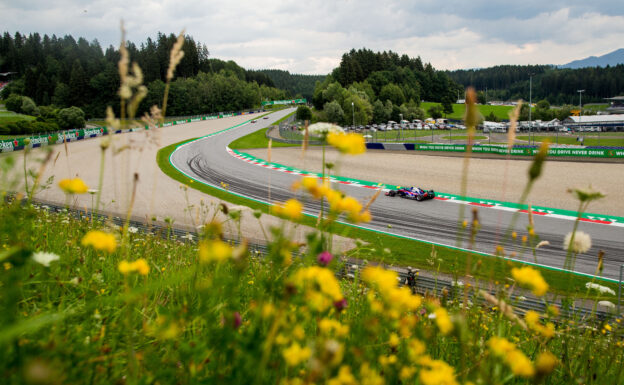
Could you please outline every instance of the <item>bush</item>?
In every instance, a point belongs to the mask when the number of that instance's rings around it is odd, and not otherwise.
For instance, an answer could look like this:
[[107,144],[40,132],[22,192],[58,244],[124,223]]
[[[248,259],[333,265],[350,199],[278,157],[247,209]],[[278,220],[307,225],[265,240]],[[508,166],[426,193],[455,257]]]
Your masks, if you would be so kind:
[[33,116],[38,116],[39,114],[39,110],[35,103],[31,98],[24,96],[22,96],[22,102],[21,109],[22,113]]
[[5,106],[7,110],[17,113],[21,113],[22,111],[22,96],[15,94],[11,94],[5,101]]
[[77,107],[73,106],[68,108],[62,109],[58,112],[58,121],[60,128],[65,129],[81,128],[85,127],[85,115],[83,111]]

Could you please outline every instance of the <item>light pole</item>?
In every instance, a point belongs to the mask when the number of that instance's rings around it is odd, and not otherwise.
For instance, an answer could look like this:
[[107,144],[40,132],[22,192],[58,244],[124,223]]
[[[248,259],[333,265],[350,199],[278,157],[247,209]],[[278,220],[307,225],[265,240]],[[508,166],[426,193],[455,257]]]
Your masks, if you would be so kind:
[[355,125],[354,112],[354,102],[350,103],[352,104],[352,108],[353,124],[353,129],[355,129]]
[[[579,130],[580,132],[580,128],[582,119],[582,93],[586,91],[584,89],[582,90],[577,90],[577,91],[579,94]],[[582,141],[581,143],[583,143]]]
[[400,127],[399,142],[402,138],[403,122],[403,114],[399,114],[400,116]]
[[[530,74],[530,93],[529,112],[529,145],[531,145],[531,135],[533,130],[532,129],[532,78],[533,74]],[[534,143],[534,139],[533,137],[533,141]]]

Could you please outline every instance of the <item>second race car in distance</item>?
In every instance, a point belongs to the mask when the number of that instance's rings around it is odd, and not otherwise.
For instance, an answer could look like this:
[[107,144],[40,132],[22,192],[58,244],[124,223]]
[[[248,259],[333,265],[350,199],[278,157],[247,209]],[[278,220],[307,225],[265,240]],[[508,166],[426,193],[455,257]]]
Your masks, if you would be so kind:
[[399,187],[399,188],[391,190],[386,191],[384,195],[392,197],[398,196],[408,199],[413,199],[419,201],[435,198],[435,194],[434,190],[426,190],[416,187]]

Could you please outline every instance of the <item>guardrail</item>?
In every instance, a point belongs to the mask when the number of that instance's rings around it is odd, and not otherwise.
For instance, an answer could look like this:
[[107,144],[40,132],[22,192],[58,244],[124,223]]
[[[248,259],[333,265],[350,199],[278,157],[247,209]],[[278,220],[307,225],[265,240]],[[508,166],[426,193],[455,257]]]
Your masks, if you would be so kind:
[[[272,140],[276,142],[294,144],[300,144],[304,141],[300,131],[291,129],[295,120],[295,116],[291,115],[285,120],[279,123],[277,128],[278,132],[278,136],[272,135],[276,128],[271,128],[265,132],[265,137]],[[307,143],[313,145],[319,145],[323,143],[320,141],[312,140]]]
[[[458,299],[463,298],[463,283],[459,281],[449,281],[443,278],[417,275],[415,283],[412,287],[413,292],[425,295],[432,295],[445,296],[451,299]],[[131,220],[128,225],[136,228],[142,232],[160,236],[166,238],[172,238],[185,242],[196,242],[199,234],[193,231],[170,225],[166,226],[154,223],[148,225],[141,221]],[[619,314],[620,299],[618,295],[617,311],[605,311],[591,308],[579,307],[568,308],[561,306],[560,313],[562,317],[585,320],[594,316],[600,321]],[[512,294],[509,301],[516,313],[521,315],[531,309],[542,313],[546,311],[547,303],[530,295]],[[344,279],[357,279],[360,271],[369,262],[355,259],[343,259],[343,264],[335,273],[337,277]],[[38,207],[55,212],[62,212],[66,211],[71,215],[81,219],[92,219],[93,213],[84,209],[72,209],[45,202],[37,202]],[[268,247],[257,240],[249,240],[248,246],[252,255],[262,257],[268,253]],[[383,265],[382,267],[396,271],[398,276],[397,285],[407,285],[407,269]],[[97,220],[110,220],[118,226],[124,225],[124,218],[95,213]],[[472,303],[492,307],[495,305],[487,303],[472,290],[468,297]],[[224,239],[230,244],[239,244],[238,239]],[[496,292],[490,289],[480,288],[485,291],[496,296]],[[621,290],[622,276],[619,283]]]
[[[548,155],[556,157],[577,157],[600,158],[624,158],[624,148],[620,147],[597,147],[573,148],[568,147],[562,148],[555,147],[549,149]],[[521,156],[533,157],[539,151],[539,147],[535,146],[515,146],[509,150],[507,146],[501,145],[472,145],[472,152],[476,154],[491,154]],[[429,144],[407,143],[396,143],[388,149],[396,150],[396,145],[403,145],[405,150],[424,151],[459,152],[466,152],[469,145],[461,144]],[[386,143],[369,143],[365,143],[368,149],[385,149]]]
[[[64,142],[71,142],[106,135],[113,133],[117,134],[144,130],[148,130],[150,126],[146,125],[145,126],[113,131],[104,126],[92,128],[76,129],[51,134],[17,138],[5,140],[0,140],[0,152],[6,152],[19,151],[25,148],[34,148]],[[198,116],[181,119],[172,120],[163,124],[158,124],[157,127],[166,127],[178,125],[205,120],[210,120],[242,115],[264,112],[263,110],[255,110],[251,111],[245,111],[223,114]]]

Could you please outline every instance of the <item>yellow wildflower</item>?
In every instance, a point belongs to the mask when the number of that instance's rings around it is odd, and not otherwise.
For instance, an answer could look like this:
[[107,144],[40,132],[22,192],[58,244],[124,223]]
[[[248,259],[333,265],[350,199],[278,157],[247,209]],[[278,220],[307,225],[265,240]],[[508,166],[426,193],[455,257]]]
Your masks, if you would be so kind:
[[353,375],[349,366],[344,365],[340,367],[338,374],[335,378],[329,379],[327,383],[329,385],[355,385],[358,383],[356,379]]
[[336,303],[342,301],[344,298],[341,291],[339,283],[331,270],[318,266],[310,266],[310,267],[299,269],[294,275],[292,279],[293,283],[302,289],[308,304],[312,309],[323,312],[328,309]]
[[119,263],[118,269],[122,274],[126,275],[133,272],[136,272],[142,275],[149,275],[150,267],[145,259],[142,258],[132,262],[129,262],[124,260]]
[[303,206],[299,201],[295,199],[290,199],[282,205],[276,205],[272,207],[272,212],[276,215],[280,216],[280,217],[292,220],[297,220],[301,219]]
[[528,310],[525,314],[524,319],[525,317],[525,320],[529,326],[533,325],[539,322],[539,313],[533,310]]
[[366,148],[365,141],[362,135],[354,133],[330,132],[327,136],[327,142],[331,145],[337,149],[342,153],[353,155],[361,154],[365,152]]
[[132,273],[132,268],[130,263],[124,260],[120,262],[118,266],[118,270],[123,274],[125,275],[130,273],[131,271]]
[[400,340],[397,334],[392,332],[389,338],[388,343],[391,347],[396,347],[399,345],[400,341]]
[[426,349],[425,344],[421,341],[417,339],[412,339],[408,344],[408,353],[410,360],[414,361],[415,362],[418,358],[424,354]]
[[[406,287],[397,287],[397,273],[394,271],[386,270],[380,267],[368,266],[362,272],[362,279],[375,289],[389,308],[390,312],[388,314],[394,317],[405,311],[413,311],[419,308],[422,303],[421,297],[412,294],[410,289]],[[375,298],[369,296],[369,301]]]
[[369,363],[364,363],[360,368],[361,385],[381,385],[385,384],[383,377],[376,371],[370,367]]
[[521,350],[517,349],[515,345],[504,338],[500,337],[492,337],[487,343],[491,351],[496,355],[503,358],[505,362],[516,376],[525,377],[533,377],[535,370],[531,362]]
[[97,230],[92,230],[87,233],[82,239],[81,244],[84,246],[90,246],[96,250],[105,251],[109,253],[113,253],[116,249],[117,245],[116,237],[112,234]]
[[521,351],[516,349],[508,353],[505,360],[509,366],[512,372],[517,376],[528,378],[534,376],[535,372],[533,365],[526,355]]
[[511,271],[512,277],[521,285],[529,287],[536,296],[541,296],[545,295],[548,290],[548,285],[541,275],[539,271],[534,269],[530,267],[523,267],[521,268],[513,268]]
[[407,381],[413,377],[415,373],[416,369],[412,367],[402,367],[400,371],[399,376],[402,381]]
[[199,241],[199,257],[200,261],[205,263],[216,262],[218,263],[224,261],[232,256],[232,247],[226,243],[220,240],[212,240],[208,241]]
[[283,350],[282,354],[288,366],[296,366],[310,357],[311,353],[310,349],[307,347],[302,348],[296,341],[289,347]]
[[423,366],[420,372],[419,377],[420,382],[425,385],[457,385],[456,377],[454,368],[443,361],[439,360],[433,360],[428,356],[424,356],[419,359],[419,364]]
[[318,327],[322,334],[329,335],[335,332],[336,336],[343,337],[347,335],[349,331],[349,326],[343,324],[336,320],[327,318],[324,318],[319,321]]
[[303,340],[305,336],[305,332],[303,328],[299,325],[296,325],[292,332],[293,337],[298,340]]
[[552,353],[548,352],[544,352],[539,354],[536,360],[536,364],[535,365],[538,373],[542,375],[546,375],[552,372],[557,364],[558,364],[558,360]]
[[499,356],[505,356],[509,352],[516,349],[515,345],[504,338],[500,337],[493,337],[488,340],[487,344],[490,350],[495,354]]
[[64,179],[59,182],[59,186],[65,193],[70,194],[85,194],[88,190],[88,186],[79,178],[75,178],[71,179]]
[[445,335],[449,334],[453,329],[453,325],[451,320],[446,309],[442,308],[439,308],[434,311],[436,323],[441,333]]

